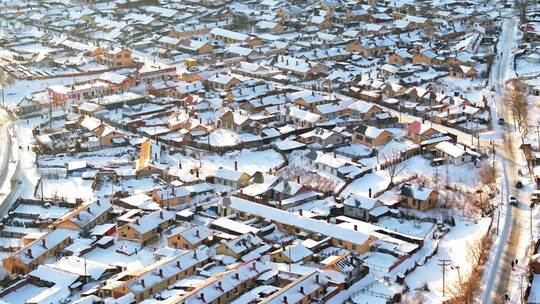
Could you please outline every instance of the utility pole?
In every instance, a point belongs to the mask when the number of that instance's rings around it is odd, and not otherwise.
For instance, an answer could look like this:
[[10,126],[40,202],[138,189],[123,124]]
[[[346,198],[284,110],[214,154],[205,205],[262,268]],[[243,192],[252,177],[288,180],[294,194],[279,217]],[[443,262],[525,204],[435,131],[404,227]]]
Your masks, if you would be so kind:
[[524,299],[523,292],[523,280],[527,278],[527,274],[526,273],[522,273],[517,275],[519,280],[520,292],[520,298],[519,303],[523,304],[523,297]]
[[450,260],[448,259],[439,259],[438,266],[440,266],[442,267],[443,279],[443,299],[445,296],[445,275],[446,267],[450,266]]
[[540,127],[538,124],[536,127],[537,137],[538,143],[538,147],[540,147]]
[[460,266],[458,265],[454,265],[456,266],[451,266],[451,269],[456,269],[458,273],[458,277],[460,284],[462,284],[460,272]]
[[499,229],[500,213],[500,206],[501,208],[500,204],[501,205],[500,203],[497,207],[498,213],[497,220],[496,235],[498,235]]
[[533,236],[533,231],[532,216],[534,205],[534,203],[531,203],[530,206],[530,214],[529,218],[530,224],[530,230],[531,240]]

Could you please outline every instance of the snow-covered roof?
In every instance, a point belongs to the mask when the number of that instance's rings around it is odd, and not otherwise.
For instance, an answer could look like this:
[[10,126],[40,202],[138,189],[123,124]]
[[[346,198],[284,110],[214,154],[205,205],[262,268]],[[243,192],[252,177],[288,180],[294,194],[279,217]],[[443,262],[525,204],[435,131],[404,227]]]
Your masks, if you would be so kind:
[[355,244],[362,245],[370,239],[370,235],[364,233],[360,231],[356,231],[331,224],[326,222],[305,217],[283,210],[248,201],[231,195],[229,208],[257,216],[272,221],[288,225],[316,233],[318,233]]

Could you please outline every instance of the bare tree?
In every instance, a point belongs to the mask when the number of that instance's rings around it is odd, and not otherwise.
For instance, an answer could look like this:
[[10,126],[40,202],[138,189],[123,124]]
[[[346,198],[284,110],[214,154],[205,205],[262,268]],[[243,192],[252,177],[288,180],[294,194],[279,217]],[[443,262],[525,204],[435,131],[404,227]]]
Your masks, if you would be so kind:
[[527,9],[529,4],[527,0],[516,0],[515,2],[515,6],[519,13],[520,19],[521,22],[524,23],[528,20],[526,20]]
[[381,168],[386,170],[390,178],[390,182],[389,187],[393,186],[396,176],[400,174],[406,167],[402,161],[401,154],[393,149],[380,154],[382,161]]
[[445,302],[451,304],[471,304],[475,303],[475,296],[481,285],[481,279],[482,273],[485,267],[485,264],[488,260],[492,243],[492,239],[489,232],[482,237],[474,241],[468,243],[467,248],[468,259],[472,267],[470,272],[462,278],[460,273],[458,271],[458,281],[451,284],[449,291],[451,295],[451,299]]
[[14,79],[13,78],[8,72],[4,70],[0,70],[0,85],[2,100],[2,106],[5,107],[5,88],[13,84],[14,83]]
[[405,297],[402,302],[405,304],[422,304],[427,302],[423,293],[422,293],[418,291],[413,294],[413,295],[409,297]]
[[508,88],[507,93],[504,98],[505,103],[509,105],[511,112],[516,124],[517,128],[522,134],[522,142],[528,131],[528,110],[527,95],[525,91],[525,85],[521,81],[517,80],[513,80],[510,84]]
[[498,174],[497,169],[494,165],[489,163],[489,161],[485,161],[480,164],[480,166],[477,171],[478,178],[481,185],[485,187],[490,191],[492,192],[496,190],[497,186],[497,180]]

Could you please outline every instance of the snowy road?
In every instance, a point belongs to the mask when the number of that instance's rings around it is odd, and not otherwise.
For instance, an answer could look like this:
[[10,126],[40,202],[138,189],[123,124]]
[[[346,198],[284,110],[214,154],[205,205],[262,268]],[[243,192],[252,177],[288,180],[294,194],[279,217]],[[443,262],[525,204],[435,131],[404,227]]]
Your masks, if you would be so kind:
[[[516,284],[511,265],[511,261],[519,259],[521,244],[527,232],[522,223],[528,219],[528,207],[521,203],[516,207],[502,207],[503,225],[500,237],[494,250],[495,254],[487,279],[483,296],[482,303],[503,303],[503,297],[505,293],[509,294],[514,300],[516,296],[515,289],[511,287]],[[517,31],[517,21],[513,17],[504,19],[500,36],[496,58],[490,76],[490,83],[495,89],[495,104],[493,116],[495,121],[500,117],[504,118],[507,123],[513,120],[509,109],[503,98],[506,90],[505,82],[512,77],[510,73],[512,64],[512,51]],[[506,205],[506,198],[512,194],[516,195],[521,202],[527,201],[520,194],[514,186],[518,178],[517,174],[518,168],[522,166],[522,159],[519,147],[520,143],[519,136],[513,131],[514,127],[509,125],[502,127],[497,125],[496,129],[503,139],[503,145],[497,145],[497,154],[502,160],[503,170],[502,174],[503,178],[502,185],[503,194],[501,203]]]
[[[8,175],[9,170],[8,166],[12,156],[11,153],[11,148],[12,142],[11,137],[8,131],[8,124],[9,120],[7,116],[3,110],[0,110],[0,172],[0,187],[6,183],[10,182]],[[2,195],[7,195],[7,193],[1,194],[0,192],[0,204],[3,198]]]

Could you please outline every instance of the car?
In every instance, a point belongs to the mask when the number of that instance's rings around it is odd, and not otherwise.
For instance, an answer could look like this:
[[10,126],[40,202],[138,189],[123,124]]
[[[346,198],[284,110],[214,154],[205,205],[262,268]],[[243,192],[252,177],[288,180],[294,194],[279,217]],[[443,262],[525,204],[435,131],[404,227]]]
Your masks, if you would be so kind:
[[500,125],[504,125],[505,121],[504,118],[499,118],[498,121],[499,126]]
[[523,185],[521,181],[522,180],[518,180],[516,183],[516,188],[520,189],[523,188]]
[[516,206],[518,202],[516,197],[514,195],[510,195],[508,201],[509,204],[515,206]]

